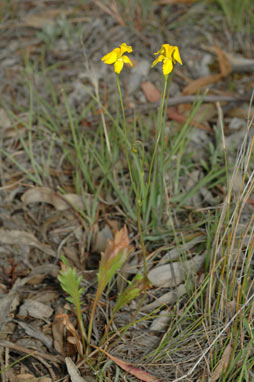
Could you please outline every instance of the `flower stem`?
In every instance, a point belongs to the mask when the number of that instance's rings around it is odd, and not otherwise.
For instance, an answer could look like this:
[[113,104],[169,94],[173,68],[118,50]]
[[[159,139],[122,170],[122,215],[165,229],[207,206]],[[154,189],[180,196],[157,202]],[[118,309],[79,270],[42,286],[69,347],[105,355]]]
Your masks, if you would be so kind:
[[137,216],[138,230],[140,238],[141,245],[143,258],[143,263],[144,275],[145,279],[148,279],[147,266],[146,258],[147,254],[145,246],[143,234],[142,227],[141,211],[142,205],[142,200],[138,198],[137,205],[138,203],[138,214]]
[[164,85],[163,92],[160,104],[158,119],[158,129],[156,141],[151,161],[149,171],[146,196],[148,194],[151,182],[152,172],[155,159],[158,149],[159,144],[161,140],[161,144],[162,148],[160,155],[160,165],[162,164],[164,148],[165,146],[165,124],[163,120],[163,112],[166,95],[167,86],[168,82],[168,75],[164,76]]
[[[87,354],[89,354],[90,350],[91,340],[93,324],[94,319],[95,315],[95,311],[99,300],[101,296],[102,292],[98,289],[97,289],[95,298],[93,303],[89,320],[88,332],[87,337]],[[97,287],[99,288],[99,286]]]
[[124,144],[128,166],[130,176],[133,189],[137,198],[137,217],[138,229],[141,243],[143,258],[144,275],[147,279],[146,251],[143,236],[142,227],[141,216],[142,200],[142,196],[140,190],[138,190],[135,184],[132,174],[132,172],[130,160],[128,152],[128,142],[127,127],[125,113],[121,89],[119,81],[119,75],[116,75],[117,85],[120,98],[121,107],[122,111],[125,140]]
[[126,122],[125,111],[123,101],[122,93],[119,80],[119,74],[116,74],[116,78],[117,86],[120,98],[120,102],[122,111],[123,125],[125,139],[124,140],[124,148],[128,165],[129,172],[132,186],[133,191],[136,193],[137,193],[137,191],[135,183],[133,178],[130,160],[128,150],[128,141],[127,126]]

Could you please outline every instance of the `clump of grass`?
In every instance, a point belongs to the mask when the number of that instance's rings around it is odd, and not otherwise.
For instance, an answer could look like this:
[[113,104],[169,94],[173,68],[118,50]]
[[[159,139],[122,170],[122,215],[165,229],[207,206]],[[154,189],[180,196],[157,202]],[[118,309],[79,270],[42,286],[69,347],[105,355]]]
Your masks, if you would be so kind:
[[[250,129],[254,121],[254,117],[249,119],[245,138],[240,148],[231,176],[229,168],[227,174],[226,192],[224,204],[218,207],[216,216],[207,231],[207,260],[203,279],[190,294],[189,299],[181,309],[173,309],[168,329],[155,350],[146,356],[146,360],[152,363],[162,362],[165,358],[169,358],[173,366],[177,364],[181,376],[171,379],[176,382],[198,377],[202,380],[207,380],[208,376],[214,381],[237,381],[241,382],[253,380],[253,318],[254,283],[253,278],[254,240],[254,215],[250,210],[252,205],[251,198],[254,188],[253,150],[254,142]],[[221,138],[226,163],[227,161],[227,154],[223,132],[224,131],[222,114],[219,107],[219,121],[222,133]],[[245,223],[247,214],[250,214],[249,221]],[[203,370],[203,377],[200,377],[200,370]],[[177,354],[181,354],[181,360],[179,361]]]
[[[120,0],[116,3],[117,2],[112,2],[108,0],[104,0],[104,4],[103,8],[114,18],[123,25],[127,25],[132,28],[139,29],[144,25],[148,24],[152,20],[153,14],[153,10],[154,6],[152,0]],[[123,19],[121,15],[125,15]],[[102,7],[102,5],[99,6]]]
[[234,32],[240,32],[249,28],[253,32],[254,25],[253,6],[253,2],[250,0],[213,0],[213,2],[217,3],[224,13],[226,18],[229,29]]
[[[232,353],[228,368],[224,372],[222,380],[235,381],[251,380],[251,370],[253,366],[253,361],[250,351],[251,343],[253,346],[253,335],[252,331],[254,290],[253,271],[252,267],[254,251],[254,231],[253,227],[254,217],[250,210],[250,197],[254,189],[253,151],[254,140],[249,132],[254,120],[250,118],[247,127],[246,135],[239,151],[232,175],[228,181],[227,194],[221,211],[211,252],[210,277],[206,303],[206,310],[209,315],[209,321],[211,325],[216,314],[218,321],[224,324],[223,333],[218,328],[218,342],[212,353],[211,361],[214,366],[219,362],[221,345],[231,341]],[[223,127],[223,120],[219,112],[221,126]],[[249,222],[245,223],[246,216],[249,216]]]

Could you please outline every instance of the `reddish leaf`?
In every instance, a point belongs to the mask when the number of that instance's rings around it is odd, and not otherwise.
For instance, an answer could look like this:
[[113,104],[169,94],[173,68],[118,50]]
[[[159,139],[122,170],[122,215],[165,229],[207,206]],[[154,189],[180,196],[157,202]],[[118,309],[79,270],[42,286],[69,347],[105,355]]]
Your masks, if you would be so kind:
[[137,378],[143,381],[148,382],[159,382],[159,380],[155,377],[139,368],[138,368],[134,365],[130,363],[128,363],[120,359],[113,356],[102,349],[101,348],[97,348],[104,353],[113,361],[124,370],[133,375]]
[[[180,123],[184,123],[187,121],[187,117],[183,116],[182,114],[178,113],[177,109],[172,107],[168,107],[167,112],[167,114],[168,118],[172,120]],[[213,130],[208,128],[203,125],[198,123],[195,121],[190,121],[190,125],[195,126],[201,129],[208,131],[213,131]]]
[[111,261],[118,255],[120,251],[125,251],[127,255],[130,249],[129,244],[129,242],[128,233],[126,225],[120,230],[121,231],[116,232],[114,239],[115,240],[108,240],[106,248],[105,253],[102,254],[102,260],[101,258],[100,266],[104,266]]
[[159,102],[161,98],[161,94],[159,90],[149,81],[144,81],[146,82],[142,82],[141,87],[147,100],[150,102]]
[[197,92],[204,87],[211,84],[215,83],[219,81],[230,74],[232,70],[231,65],[226,55],[219,47],[216,46],[209,49],[216,52],[219,64],[220,72],[220,73],[207,76],[199,78],[199,79],[193,81],[189,84],[183,89],[183,94],[193,94]]
[[208,76],[202,77],[200,78],[191,82],[183,89],[183,94],[193,94],[199,91],[204,87],[217,82],[222,78],[222,75],[220,74],[213,74]]
[[218,59],[220,70],[221,75],[224,77],[228,76],[231,72],[232,70],[231,65],[225,53],[217,46],[214,47]]

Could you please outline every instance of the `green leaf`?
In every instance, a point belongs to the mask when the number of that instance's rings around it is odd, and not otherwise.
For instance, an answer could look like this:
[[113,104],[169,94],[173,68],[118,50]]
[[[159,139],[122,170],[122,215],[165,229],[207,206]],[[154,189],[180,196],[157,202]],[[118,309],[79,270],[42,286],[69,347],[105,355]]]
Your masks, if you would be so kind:
[[126,289],[119,296],[113,311],[113,315],[118,311],[125,305],[126,305],[132,300],[139,296],[142,292],[142,291],[146,289],[146,283],[144,278],[142,274],[137,274],[135,277]]

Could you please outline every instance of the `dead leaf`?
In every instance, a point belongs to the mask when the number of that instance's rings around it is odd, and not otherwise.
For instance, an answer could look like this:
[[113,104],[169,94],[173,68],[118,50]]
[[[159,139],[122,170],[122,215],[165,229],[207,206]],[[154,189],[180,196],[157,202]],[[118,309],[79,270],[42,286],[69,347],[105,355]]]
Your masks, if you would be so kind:
[[228,367],[230,359],[232,352],[233,348],[232,350],[231,341],[226,347],[220,360],[217,366],[211,375],[210,381],[213,382],[217,381],[222,375],[223,371],[224,373]]
[[[62,321],[63,320],[55,319],[54,320],[52,327],[52,334],[53,338],[54,348],[58,353],[64,355],[64,325]],[[64,308],[60,306],[57,306],[56,309],[56,316],[58,315],[62,315],[64,312]]]
[[9,129],[11,126],[11,122],[7,113],[4,109],[0,109],[0,120],[1,134],[5,131],[3,130]]
[[[59,272],[59,268],[57,265],[48,263],[49,264],[45,264],[36,267],[30,272],[28,276],[21,279],[20,278],[16,279],[14,286],[16,291],[23,287],[24,285],[28,284],[32,284],[32,285],[36,283],[38,284],[43,280],[49,275],[50,275],[54,278],[56,278]],[[41,302],[46,301],[52,297],[52,292],[55,293],[53,290],[42,297],[40,299]],[[34,299],[36,299],[35,296]]]
[[120,251],[123,251],[123,257],[126,258],[130,250],[128,233],[126,225],[124,225],[124,226],[121,230],[117,232],[113,240],[108,240],[106,249],[102,256],[100,265],[105,265],[112,262],[109,261],[112,260],[118,255]]
[[217,55],[220,69],[220,73],[222,77],[226,77],[227,76],[231,73],[232,69],[231,70],[231,65],[226,54],[222,51],[222,49],[217,46],[215,46],[214,49]]
[[83,210],[84,206],[82,199],[79,195],[70,193],[63,196],[59,195],[53,190],[49,188],[45,187],[35,187],[28,190],[22,195],[21,199],[25,205],[30,203],[41,202],[47,203],[52,205],[58,210],[62,211],[67,209],[73,206],[78,209]]
[[70,9],[65,10],[58,8],[60,9],[51,9],[47,11],[34,14],[30,14],[25,17],[22,21],[22,24],[29,27],[38,28],[42,28],[46,25],[53,25],[55,21],[56,18],[61,15],[62,16],[67,15],[74,12],[72,11],[74,10]]
[[225,54],[227,57],[229,61],[232,68],[232,72],[253,72],[254,70],[254,59],[246,58],[240,55],[236,55],[231,53],[226,53],[225,51]]
[[[209,123],[213,117],[217,116],[217,109],[215,103],[202,103],[193,117],[192,121],[197,123],[198,124],[202,123],[202,125],[198,125],[198,126],[206,129],[205,130],[211,132],[215,131],[210,127],[209,128]],[[190,117],[189,116],[193,107],[193,105],[191,104],[182,104],[177,107],[178,112],[182,115],[186,117]]]
[[149,329],[151,331],[164,331],[167,327],[168,326],[170,321],[170,317],[172,316],[172,313],[171,313],[166,310],[162,310],[159,314],[159,316],[154,319]]
[[156,102],[160,101],[161,97],[161,92],[156,88],[154,84],[149,81],[146,81],[141,83],[141,87],[147,100],[150,102]]
[[34,284],[38,284],[44,280],[44,279],[50,275],[51,276],[54,278],[56,278],[59,272],[59,268],[57,265],[48,263],[45,263],[45,264],[38,266],[32,269],[32,270],[27,278],[27,284],[33,285]]
[[23,316],[25,317],[29,316],[40,319],[49,319],[53,313],[53,309],[49,306],[38,301],[31,299],[26,299],[19,309],[18,316]]
[[75,340],[75,345],[79,355],[82,355],[83,353],[82,345],[80,341],[79,336],[74,326],[71,322],[69,316],[66,314],[59,314],[55,316],[55,321],[59,319],[61,320],[67,331],[67,338],[69,337],[73,337]]
[[[35,375],[27,373],[20,373],[20,374],[15,376],[16,382],[34,382],[35,380],[39,382],[39,381],[42,382],[41,381],[40,377],[38,380],[37,377]],[[48,380],[51,381],[51,379]]]
[[82,377],[80,376],[79,371],[77,367],[71,359],[70,357],[66,357],[65,360],[67,369],[72,382],[86,382],[86,380]]
[[198,79],[191,82],[183,89],[183,94],[188,95],[193,94],[198,92],[204,87],[210,85],[219,81],[222,77],[222,75],[220,74],[214,74],[204,77],[202,77]]
[[217,55],[218,60],[219,64],[220,72],[219,74],[214,74],[200,78],[191,82],[183,89],[183,94],[193,94],[199,91],[204,87],[210,85],[219,81],[230,74],[232,70],[231,65],[228,59],[226,54],[217,46],[210,48],[213,52],[214,50]]
[[142,311],[151,311],[158,307],[163,306],[161,305],[166,304],[170,305],[173,304],[182,296],[187,293],[186,285],[182,284],[177,287],[161,296],[151,303],[148,304],[142,307]]
[[0,228],[0,243],[12,245],[22,245],[33,246],[39,249],[47,254],[51,256],[56,256],[56,254],[48,245],[40,243],[40,241],[31,233],[23,231],[13,230],[6,230],[2,228]]
[[[254,115],[254,107],[250,107],[250,105],[247,106],[249,107],[236,107],[228,112],[228,116],[233,117],[231,118],[236,118],[248,120],[249,116],[250,115]],[[254,70],[253,71],[254,73]]]
[[[205,236],[201,234],[200,234],[189,241],[187,241],[183,244],[176,247],[175,247],[164,254],[158,262],[160,265],[167,263],[170,261],[177,260],[179,257],[179,253],[186,253],[189,251],[198,244],[204,242],[205,238]],[[164,250],[164,247],[161,248]]]
[[11,349],[18,353],[24,353],[29,355],[29,357],[33,357],[40,360],[43,359],[47,360],[53,363],[53,364],[58,363],[62,364],[63,360],[63,359],[60,355],[56,354],[50,354],[45,351],[41,352],[37,350],[32,351],[31,348],[26,347],[21,345],[19,345],[10,341],[0,339],[0,345],[1,347],[5,347]]
[[155,377],[139,368],[134,365],[130,363],[128,363],[120,359],[113,356],[102,349],[101,348],[97,348],[105,354],[119,366],[124,370],[133,375],[137,378],[143,381],[148,382],[159,382],[159,380]]
[[19,301],[19,294],[14,290],[16,289],[12,288],[7,295],[3,295],[3,298],[1,295],[0,302],[0,307],[1,305],[0,314],[0,332],[2,328],[11,318],[10,313],[16,310],[17,305],[18,307]]
[[[185,123],[187,120],[189,118],[182,115],[178,112],[176,108],[172,107],[168,107],[167,110],[167,114],[168,118],[172,120],[181,123]],[[193,120],[189,121],[190,125],[197,127],[201,129],[210,131],[211,129],[206,128],[206,126],[202,125],[197,122]]]
[[153,269],[148,273],[148,277],[151,282],[154,286],[167,287],[174,287],[178,285],[184,281],[187,275],[191,275],[189,274],[198,272],[202,265],[205,259],[205,255],[197,255],[190,259],[190,260],[175,262],[157,267]]
[[29,337],[32,337],[39,340],[42,343],[51,351],[53,342],[52,338],[47,335],[45,335],[42,331],[35,327],[31,324],[26,323],[21,321],[15,320],[13,321],[18,324],[25,332]]
[[106,224],[104,228],[101,230],[99,230],[98,225],[94,226],[94,228],[92,232],[92,252],[95,252],[100,253],[105,251],[107,244],[108,240],[112,240],[113,238],[113,236],[111,230],[107,224]]

